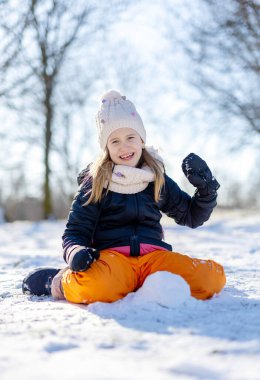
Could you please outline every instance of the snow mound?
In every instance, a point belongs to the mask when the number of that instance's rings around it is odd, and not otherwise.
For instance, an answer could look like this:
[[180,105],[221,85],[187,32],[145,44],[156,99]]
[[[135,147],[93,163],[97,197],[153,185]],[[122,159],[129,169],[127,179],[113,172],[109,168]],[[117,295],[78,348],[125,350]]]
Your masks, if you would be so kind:
[[154,303],[170,308],[178,306],[185,303],[191,299],[190,293],[190,289],[188,285],[182,277],[163,271],[165,272],[157,272],[147,277],[144,283],[140,289],[134,293],[129,294],[127,297],[130,302],[135,305],[138,306],[144,305],[144,303]]

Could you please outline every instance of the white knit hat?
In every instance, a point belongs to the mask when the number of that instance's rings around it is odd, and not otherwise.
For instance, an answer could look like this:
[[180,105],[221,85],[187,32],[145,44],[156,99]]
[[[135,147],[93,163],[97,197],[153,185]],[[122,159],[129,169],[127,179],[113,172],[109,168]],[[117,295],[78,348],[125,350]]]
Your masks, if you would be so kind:
[[118,129],[123,128],[130,128],[134,130],[139,134],[145,144],[146,140],[146,132],[141,118],[132,102],[128,100],[118,92],[113,90],[109,90],[102,95],[101,100],[100,108],[96,116],[96,122],[98,130],[99,140],[100,145],[102,150],[105,150],[109,136],[112,132]]

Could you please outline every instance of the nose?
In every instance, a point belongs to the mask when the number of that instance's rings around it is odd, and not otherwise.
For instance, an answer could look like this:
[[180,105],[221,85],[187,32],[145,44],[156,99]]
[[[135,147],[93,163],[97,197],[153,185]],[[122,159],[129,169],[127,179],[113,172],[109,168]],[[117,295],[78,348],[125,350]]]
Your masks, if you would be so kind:
[[124,149],[128,147],[129,146],[128,141],[122,141],[120,145],[120,149]]

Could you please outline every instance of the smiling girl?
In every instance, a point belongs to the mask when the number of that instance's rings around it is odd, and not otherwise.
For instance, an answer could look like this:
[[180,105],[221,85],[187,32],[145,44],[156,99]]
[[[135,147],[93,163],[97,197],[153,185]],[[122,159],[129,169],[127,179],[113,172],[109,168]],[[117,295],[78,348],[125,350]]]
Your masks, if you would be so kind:
[[166,174],[162,158],[154,150],[146,146],[146,132],[142,121],[133,103],[116,91],[110,90],[102,96],[99,110],[96,117],[101,154],[95,162],[87,167],[79,176],[79,189],[73,201],[63,236],[64,258],[68,265],[65,269],[47,268],[40,268],[29,274],[23,281],[23,292],[28,294],[43,295],[51,295],[56,299],[65,299],[71,302],[88,304],[96,301],[113,302],[138,289],[149,275],[158,271],[167,271],[180,276],[189,284],[192,297],[199,299],[207,299],[220,292],[224,286],[226,280],[223,267],[212,260],[202,260],[172,251],[172,246],[163,240],[163,231],[160,221],[163,213],[174,219],[176,223],[193,228],[198,227],[208,220],[216,203],[218,184],[204,160],[191,152],[183,161],[182,168],[185,175],[196,188],[193,198],[186,193]]

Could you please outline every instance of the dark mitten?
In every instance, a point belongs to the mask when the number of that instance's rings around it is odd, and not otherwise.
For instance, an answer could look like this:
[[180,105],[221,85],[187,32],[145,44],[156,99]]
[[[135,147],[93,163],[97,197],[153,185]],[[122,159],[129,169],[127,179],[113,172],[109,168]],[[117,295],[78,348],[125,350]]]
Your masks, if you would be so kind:
[[182,165],[182,169],[189,182],[198,189],[199,195],[205,195],[213,193],[217,191],[220,186],[218,182],[214,177],[211,172],[206,162],[197,155],[191,152],[183,161]]
[[100,255],[98,251],[94,249],[90,248],[84,248],[74,254],[75,255],[72,254],[69,259],[69,267],[72,271],[76,272],[80,272],[85,271],[90,267],[92,263],[98,259]]

